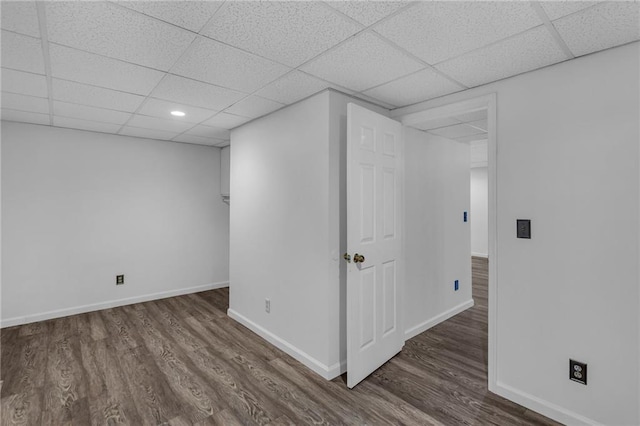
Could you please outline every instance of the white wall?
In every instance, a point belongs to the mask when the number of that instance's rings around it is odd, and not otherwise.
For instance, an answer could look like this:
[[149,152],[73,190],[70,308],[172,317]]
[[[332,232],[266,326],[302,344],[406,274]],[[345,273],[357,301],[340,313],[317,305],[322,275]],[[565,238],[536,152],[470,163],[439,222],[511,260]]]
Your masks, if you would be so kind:
[[[231,191],[230,316],[287,352],[324,377],[332,378],[344,371],[346,358],[346,265],[341,257],[346,250],[346,171],[347,103],[354,102],[387,116],[387,111],[334,91],[327,91],[232,130]],[[408,246],[406,291],[404,311],[409,338],[471,305],[470,236],[469,223],[463,223],[463,212],[469,210],[469,145],[409,129],[413,139],[407,142],[407,230]],[[265,298],[271,300],[271,313],[265,313]],[[460,291],[454,291],[454,279],[460,280]]]
[[230,145],[221,149],[220,158],[220,195],[230,195]]
[[[470,222],[463,222],[463,211],[469,211],[470,198],[469,191],[469,145],[413,129],[407,128],[405,132],[405,215],[405,263],[406,267],[405,280],[404,310],[406,337],[410,338],[472,305],[470,247]],[[454,292],[454,282],[459,279],[459,290]]]
[[[231,182],[230,253],[230,316],[239,321],[281,347],[291,347],[311,368],[323,375],[329,370],[329,347],[335,345],[330,335],[327,315],[329,288],[337,286],[337,277],[330,275],[332,260],[329,236],[336,232],[329,229],[329,92],[318,95],[232,130]],[[265,313],[265,298],[271,300],[271,313]]]
[[470,177],[470,194],[471,198],[470,211],[471,247],[471,254],[474,256],[488,257],[488,171],[487,167],[479,167],[475,168],[471,168]]
[[[349,101],[374,107],[333,91],[326,91],[233,130],[231,136],[231,189],[230,316],[282,349],[324,377],[333,378],[343,372],[346,359],[345,312],[345,278],[342,255],[346,248],[346,107]],[[265,313],[265,298],[271,300],[271,313]]]
[[[220,150],[215,148],[2,121],[2,326],[10,325],[207,288],[213,284],[224,285],[228,280],[228,207],[220,200]],[[125,285],[115,286],[116,274],[125,274]]]
[[[640,108],[639,103],[640,43],[633,43],[525,74],[465,92],[396,111],[394,116],[490,93],[497,92],[497,258],[490,261],[497,261],[497,392],[536,410],[569,424],[590,423],[629,425],[640,423],[640,374],[639,177]],[[568,380],[569,357],[586,362],[589,367],[589,385],[584,386]],[[518,217],[532,219],[532,240],[515,238],[515,221]]]

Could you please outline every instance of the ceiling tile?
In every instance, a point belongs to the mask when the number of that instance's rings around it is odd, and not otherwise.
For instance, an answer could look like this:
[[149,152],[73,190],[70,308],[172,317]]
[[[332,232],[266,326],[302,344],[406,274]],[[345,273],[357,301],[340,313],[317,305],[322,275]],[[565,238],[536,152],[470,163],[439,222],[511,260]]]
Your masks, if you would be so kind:
[[434,64],[481,47],[538,25],[542,23],[528,2],[440,1],[427,1],[393,16],[376,27],[376,31],[393,41],[430,64]]
[[84,120],[122,125],[131,117],[130,113],[75,104],[57,101],[53,101],[53,111],[55,116],[74,118]]
[[137,11],[175,25],[198,33],[224,2],[222,1],[195,1],[191,0],[179,1],[174,0],[172,1],[119,1],[117,4]]
[[164,75],[162,72],[116,60],[54,44],[49,45],[51,61],[52,75],[59,78],[141,95],[148,95]]
[[367,32],[363,33],[305,65],[301,69],[306,72],[356,91],[362,91],[367,89],[419,70],[423,65],[388,44],[375,35]]
[[287,67],[206,38],[198,38],[178,64],[172,69],[172,73],[193,78],[198,80],[249,93],[254,91],[289,71]]
[[219,111],[231,105],[246,96],[244,93],[182,77],[168,74],[153,91],[151,96],[162,99]]
[[39,24],[36,6],[34,1],[0,1],[1,17],[1,25],[2,29],[36,37],[40,37]]
[[287,104],[292,103],[316,93],[328,87],[332,86],[331,84],[299,71],[292,71],[292,72],[269,84],[262,89],[255,93],[259,96]]
[[201,122],[209,118],[218,111],[204,109],[163,100],[149,98],[138,112],[139,114],[157,117],[165,119],[170,119],[174,117],[171,114],[172,111],[181,111],[187,114],[183,117],[179,117],[183,122],[197,123]]
[[275,1],[276,2],[232,1],[224,5],[202,31],[202,34],[223,42],[288,65],[294,68],[359,31],[361,27],[317,2]]
[[189,135],[199,136],[205,138],[213,138],[223,140],[229,139],[230,133],[227,129],[213,127],[201,125],[198,125],[191,129],[185,133]]
[[576,56],[580,56],[640,39],[640,2],[615,1],[600,4],[582,12],[570,15],[553,22],[553,24],[569,48]]
[[445,62],[436,66],[441,71],[466,85],[472,87],[501,79],[539,68],[568,59],[543,25],[534,29],[497,43]]
[[460,122],[453,118],[445,117],[447,118],[442,118],[430,120],[424,122],[416,125],[410,126],[422,130],[428,130],[458,124],[460,124]]
[[225,142],[224,140],[212,138],[208,138],[192,135],[187,134],[183,134],[178,136],[173,139],[174,141],[201,145],[214,146],[221,143]]
[[281,108],[284,106],[283,104],[256,96],[251,96],[229,107],[225,112],[252,118],[259,117]]
[[481,130],[486,132],[488,129],[488,120],[486,119],[481,119],[483,120],[474,121],[466,123]]
[[38,75],[30,73],[11,70],[10,69],[2,68],[1,73],[2,81],[1,85],[3,91],[41,97],[48,97],[48,93],[46,77],[42,75]]
[[463,113],[455,116],[453,118],[461,122],[468,122],[480,120],[487,119],[487,110],[488,109],[484,108],[479,110]]
[[597,1],[570,1],[564,0],[562,1],[540,1],[539,3],[542,7],[547,15],[552,20],[554,20],[587,8],[600,3]]
[[231,129],[241,125],[251,120],[251,118],[243,117],[236,115],[222,112],[208,120],[203,122],[204,125],[216,127],[226,129]]
[[454,139],[467,136],[480,134],[484,132],[473,127],[464,124],[455,125],[429,130],[429,133],[435,134],[447,138]]
[[78,83],[64,80],[52,79],[52,85],[53,99],[66,102],[122,111],[135,112],[145,98],[141,96]]
[[39,97],[27,96],[19,94],[15,94],[6,92],[2,92],[1,99],[2,108],[6,108],[15,110],[46,114],[49,114],[49,110],[48,99]]
[[121,125],[108,123],[83,120],[74,118],[53,116],[53,126],[76,129],[108,133],[116,133]]
[[45,74],[44,61],[41,40],[33,37],[18,34],[3,30],[1,40],[1,56],[2,66],[7,68],[41,74]]
[[1,111],[1,120],[12,121],[30,123],[36,124],[49,125],[50,121],[49,115],[45,114],[36,113],[20,111],[12,110],[3,108]]
[[464,87],[452,82],[431,69],[425,69],[397,80],[369,90],[364,93],[375,98],[394,105],[400,107],[412,104],[447,94],[462,90]]
[[328,1],[327,4],[333,8],[348,16],[366,26],[368,26],[393,13],[401,7],[409,4],[408,2],[394,1]]
[[128,136],[138,137],[145,138],[161,140],[170,140],[177,136],[179,133],[175,132],[171,132],[153,129],[148,129],[128,126],[124,126],[118,134]]
[[147,129],[156,130],[167,132],[173,132],[177,134],[185,131],[193,126],[193,123],[184,122],[180,118],[174,117],[163,119],[135,114],[127,124],[127,126],[138,127]]
[[162,70],[168,70],[186,49],[195,38],[194,34],[135,12],[104,1],[77,1],[73,2],[46,2],[48,36],[50,41],[106,56]]

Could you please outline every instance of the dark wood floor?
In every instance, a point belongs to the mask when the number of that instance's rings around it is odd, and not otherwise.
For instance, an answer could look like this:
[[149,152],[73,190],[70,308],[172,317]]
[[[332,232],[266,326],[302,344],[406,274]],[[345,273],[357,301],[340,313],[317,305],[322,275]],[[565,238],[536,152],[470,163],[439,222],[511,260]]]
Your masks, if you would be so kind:
[[553,424],[549,420],[487,391],[487,265],[485,260],[473,259],[475,307],[408,341],[402,352],[352,390],[346,388],[344,377],[326,382],[288,356],[227,317],[228,291],[223,289],[128,306],[5,329],[1,333],[1,416],[2,424],[47,425],[78,424],[167,424],[171,425],[246,424],[398,424],[419,425],[496,424],[500,425]]

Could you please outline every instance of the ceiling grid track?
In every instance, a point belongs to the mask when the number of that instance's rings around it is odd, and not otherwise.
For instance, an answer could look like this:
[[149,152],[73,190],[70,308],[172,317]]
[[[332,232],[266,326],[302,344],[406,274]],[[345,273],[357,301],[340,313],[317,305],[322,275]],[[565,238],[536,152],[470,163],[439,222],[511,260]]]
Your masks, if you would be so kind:
[[[330,82],[315,75],[310,74],[301,69],[306,65],[327,54],[335,50],[359,36],[365,33],[371,32],[372,28],[382,22],[416,5],[416,3],[412,2],[407,5],[400,8],[394,12],[375,22],[370,25],[366,26],[338,10],[332,7],[324,1],[318,3],[324,6],[332,12],[339,15],[345,19],[361,27],[361,29],[343,40],[324,50],[315,56],[299,64],[291,70],[302,72],[315,78],[331,84],[337,87],[341,87],[340,85]],[[356,91],[345,88],[350,92],[354,94],[361,93],[361,91]],[[285,75],[278,77],[275,81],[286,76]],[[264,86],[273,83],[273,81]]]
[[117,133],[119,134],[127,125],[131,120],[145,105],[150,98],[153,93],[157,88],[167,77],[170,73],[170,71],[185,55],[192,47],[199,35],[195,34],[195,36],[189,45],[176,60],[172,65],[167,71],[163,71],[164,75],[162,77],[149,93],[145,97],[145,98],[138,107],[131,115],[127,121],[121,126]]
[[572,59],[576,57],[571,51],[556,29],[546,13],[543,9],[539,2],[535,1],[530,1],[531,6],[537,14],[551,35],[562,51],[566,54],[568,59]]
[[378,33],[373,30],[371,31],[379,38],[388,44],[404,53],[408,56],[424,65],[424,68],[413,73],[411,73],[369,88],[361,92],[363,92],[374,89],[387,84],[392,83],[415,73],[428,69],[432,71],[451,82],[459,86],[460,86],[461,90],[469,88],[468,86],[462,83],[448,75],[437,69],[435,66],[428,63],[397,44]]
[[49,111],[49,120],[51,127],[54,124],[53,119],[54,115],[53,106],[53,97],[51,64],[49,50],[48,31],[46,21],[46,12],[44,2],[37,1],[36,4],[39,28],[44,60],[46,82],[47,86],[48,103]]

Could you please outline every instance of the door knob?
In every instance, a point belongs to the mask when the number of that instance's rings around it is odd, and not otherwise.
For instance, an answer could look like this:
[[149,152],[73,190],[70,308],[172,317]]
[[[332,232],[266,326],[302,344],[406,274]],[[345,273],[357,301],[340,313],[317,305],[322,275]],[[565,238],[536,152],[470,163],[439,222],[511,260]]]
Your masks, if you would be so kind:
[[347,253],[346,252],[343,256],[343,257],[346,261],[347,263],[351,263],[351,256]]
[[361,263],[365,262],[365,257],[362,255],[355,253],[354,256],[354,263]]

